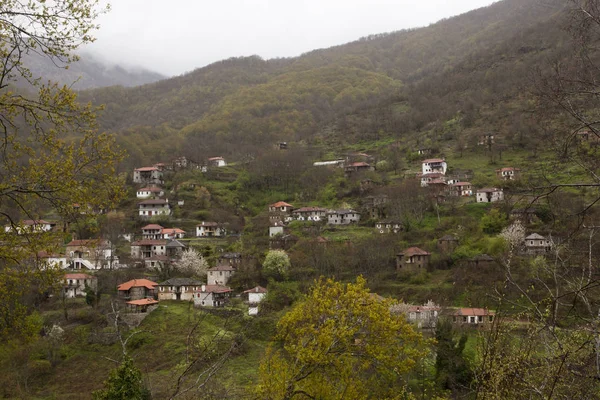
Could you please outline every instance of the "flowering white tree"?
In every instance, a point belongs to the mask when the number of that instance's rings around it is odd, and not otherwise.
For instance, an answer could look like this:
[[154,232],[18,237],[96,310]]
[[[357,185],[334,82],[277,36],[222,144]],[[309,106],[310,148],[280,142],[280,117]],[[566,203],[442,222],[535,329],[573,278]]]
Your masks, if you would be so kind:
[[183,252],[180,260],[173,264],[175,271],[182,273],[197,276],[203,276],[207,274],[208,265],[205,260],[199,252],[192,248],[188,248]]

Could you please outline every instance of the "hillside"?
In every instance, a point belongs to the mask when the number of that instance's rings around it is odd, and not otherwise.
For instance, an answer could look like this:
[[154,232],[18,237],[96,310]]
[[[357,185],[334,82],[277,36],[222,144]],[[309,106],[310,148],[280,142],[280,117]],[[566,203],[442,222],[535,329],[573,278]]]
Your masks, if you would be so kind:
[[[82,92],[81,100],[107,105],[100,119],[101,127],[109,131],[134,133],[150,130],[180,134],[179,139],[162,151],[174,153],[193,147],[198,140],[215,143],[217,147],[206,151],[221,151],[225,146],[230,154],[239,153],[239,147],[225,144],[249,142],[259,145],[279,140],[313,140],[318,133],[329,132],[339,142],[370,139],[375,131],[379,136],[396,136],[431,128],[431,123],[442,124],[461,112],[467,124],[491,130],[503,130],[501,106],[510,108],[510,103],[524,101],[522,88],[528,83],[528,74],[539,64],[563,57],[566,33],[561,29],[562,4],[556,0],[550,2],[505,0],[484,8],[419,29],[370,36],[348,44],[311,52],[295,58],[264,60],[257,57],[235,58],[219,62],[184,75],[141,87],[131,88],[115,87]],[[369,113],[366,120],[360,114]]]

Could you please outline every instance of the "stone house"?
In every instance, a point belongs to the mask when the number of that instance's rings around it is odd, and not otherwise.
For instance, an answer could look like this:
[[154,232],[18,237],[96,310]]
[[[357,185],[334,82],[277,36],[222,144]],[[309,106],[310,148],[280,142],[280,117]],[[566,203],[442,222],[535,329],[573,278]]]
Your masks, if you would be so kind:
[[147,279],[134,279],[118,285],[117,289],[120,297],[127,300],[135,300],[149,298],[154,298],[156,295],[156,288],[158,285],[158,283],[151,281]]
[[161,169],[156,166],[151,167],[145,167],[134,169],[133,176],[133,182],[139,184],[152,184],[159,185],[163,183],[163,173]]
[[218,264],[221,265],[228,265],[236,267],[239,267],[242,263],[242,254],[238,252],[225,252],[220,255],[218,260]]
[[444,253],[450,253],[457,247],[459,243],[458,239],[454,236],[450,235],[444,235],[444,236],[437,240],[437,246],[440,251]]
[[376,223],[375,226],[376,231],[381,234],[390,233],[397,233],[401,232],[404,228],[404,226],[401,222],[397,221],[392,221],[386,220],[388,221],[381,221]]
[[350,209],[346,209],[342,210],[332,210],[327,213],[327,223],[331,225],[347,225],[357,223],[360,221],[360,213]]
[[157,240],[162,239],[162,235],[161,233],[164,228],[160,225],[156,224],[150,224],[141,228],[142,230],[142,235],[143,239],[153,239]]
[[542,255],[548,253],[552,248],[552,241],[549,239],[536,233],[534,233],[529,235],[524,239],[525,243],[525,250],[527,254],[534,255]]
[[493,323],[495,315],[495,313],[486,309],[480,308],[460,308],[452,312],[452,322],[457,325],[483,326],[484,325]]
[[443,174],[439,172],[435,172],[431,173],[426,173],[421,175],[420,177],[421,187],[427,187],[432,184],[435,183],[445,183],[445,179]]
[[222,237],[226,236],[226,229],[216,222],[204,221],[196,226],[196,237]]
[[169,216],[171,213],[171,206],[169,203],[168,199],[149,199],[138,203],[138,210],[140,218],[149,218],[155,216]]
[[66,251],[67,259],[72,269],[99,269],[111,266],[111,262],[118,262],[117,258],[113,256],[113,248],[110,241],[101,239],[85,239],[83,240],[73,240],[66,245]]
[[70,274],[65,274],[63,280],[64,278],[64,296],[67,298],[72,298],[80,296],[85,296],[86,287],[88,287],[95,291],[97,288],[97,278],[91,275],[80,273],[74,273]]
[[207,285],[226,285],[231,277],[235,274],[236,268],[233,266],[225,264],[221,264],[207,270]]
[[203,282],[189,278],[172,278],[157,284],[158,298],[160,300],[171,300],[192,301],[195,293],[200,290]]
[[474,195],[473,194],[473,190],[472,186],[470,182],[458,182],[451,185],[451,189],[450,193],[453,195],[465,197]]
[[431,253],[423,250],[417,247],[410,247],[402,252],[398,253],[396,257],[396,266],[397,272],[401,272],[405,271],[410,272],[415,272],[426,269],[428,266],[430,261]]
[[328,210],[324,208],[316,207],[302,207],[292,212],[293,219],[301,221],[314,221],[316,222],[324,220],[326,218]]
[[197,307],[221,307],[225,305],[228,301],[233,290],[228,287],[220,285],[212,285],[208,284],[206,285],[202,285],[198,291],[194,295],[194,305]]
[[476,194],[477,202],[480,203],[489,203],[502,201],[504,198],[504,194],[502,189],[498,188],[485,188],[477,190]]

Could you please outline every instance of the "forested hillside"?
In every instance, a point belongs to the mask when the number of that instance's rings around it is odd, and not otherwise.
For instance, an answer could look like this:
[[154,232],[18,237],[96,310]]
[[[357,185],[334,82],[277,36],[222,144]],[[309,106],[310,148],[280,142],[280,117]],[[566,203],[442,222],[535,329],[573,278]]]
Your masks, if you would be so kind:
[[[534,138],[526,132],[531,124],[520,112],[506,122],[506,111],[528,103],[528,92],[524,89],[536,67],[564,57],[565,19],[562,1],[526,1],[507,0],[419,29],[370,36],[345,45],[310,52],[296,58],[263,60],[258,57],[234,58],[216,63],[181,76],[136,88],[112,87],[81,93],[81,100],[107,105],[100,118],[101,128],[116,132],[128,132],[123,138],[125,146],[136,154],[142,141],[150,147],[145,152],[149,157],[185,151],[191,157],[212,152],[240,155],[249,152],[240,144],[249,143],[260,146],[277,141],[310,141],[323,132],[333,133],[333,140],[342,145],[347,138],[356,141],[424,132],[423,139],[441,134],[439,126],[460,114],[461,126],[459,136],[468,143],[473,127],[507,134],[520,145]],[[172,141],[157,154],[153,149],[158,138],[178,133],[178,140]],[[151,140],[144,140],[150,130],[155,133]],[[366,119],[360,116],[366,110],[369,115]]]

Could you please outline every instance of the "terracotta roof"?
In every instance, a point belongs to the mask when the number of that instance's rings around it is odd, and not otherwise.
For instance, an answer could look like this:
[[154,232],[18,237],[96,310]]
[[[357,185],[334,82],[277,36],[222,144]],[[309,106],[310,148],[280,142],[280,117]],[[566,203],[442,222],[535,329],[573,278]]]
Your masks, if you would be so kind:
[[164,229],[163,227],[157,224],[150,224],[140,228],[143,230],[155,230],[160,229],[160,230]]
[[447,185],[446,184],[446,182],[444,180],[440,179],[434,179],[430,182],[429,183],[430,185],[435,184]]
[[471,183],[469,182],[458,182],[452,185],[453,186],[462,186],[471,185]]
[[438,306],[434,306],[418,305],[409,305],[407,309],[408,312],[413,312],[434,311],[440,311],[442,307]]
[[199,292],[212,293],[223,293],[232,292],[232,289],[228,287],[219,285],[202,285],[201,289],[197,291]]
[[138,189],[138,192],[142,191],[159,192],[164,191],[160,188],[156,187],[150,187],[148,188],[144,188]]
[[293,207],[292,205],[282,201],[280,201],[269,205],[269,207]]
[[436,163],[445,162],[445,160],[443,159],[436,158],[434,159],[427,159],[422,161],[422,163]]
[[222,264],[208,269],[207,271],[234,271],[237,269],[227,264]]
[[150,171],[154,171],[159,169],[155,167],[143,167],[135,169],[135,171],[145,172]]
[[135,279],[128,281],[119,285],[118,288],[119,291],[125,291],[129,290],[133,287],[145,287],[149,289],[154,289],[154,287],[158,285],[156,282],[151,281],[147,279]]
[[495,312],[487,310],[488,309],[478,308],[458,308],[453,314],[453,315],[460,316],[486,316],[495,315]]
[[411,257],[415,255],[428,255],[432,254],[428,252],[421,249],[417,247],[411,247],[398,254],[407,257]]
[[257,286],[253,288],[245,291],[242,293],[267,293],[267,289],[266,288],[259,286]]
[[92,276],[87,274],[79,273],[74,273],[72,274],[65,274],[64,277],[66,279],[93,279],[96,278]]
[[162,246],[166,245],[168,241],[165,239],[141,239],[143,240],[136,241],[132,243],[131,242],[131,246],[138,246],[157,245],[162,245]]
[[370,164],[369,164],[365,162],[356,162],[348,165],[347,167],[370,167]]
[[316,241],[319,243],[328,243],[329,241],[330,240],[322,236],[318,236],[320,237],[317,237]]
[[145,298],[146,299],[142,299],[130,301],[126,302],[126,304],[135,305],[137,306],[148,305],[158,304],[159,302],[158,301],[153,299]]
[[163,228],[161,232],[161,233],[166,234],[183,233],[185,233],[185,231],[179,228]]
[[211,161],[224,160],[224,158],[222,157],[212,157],[207,160]]

